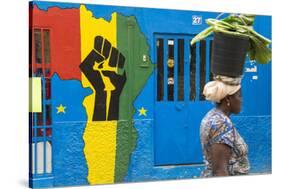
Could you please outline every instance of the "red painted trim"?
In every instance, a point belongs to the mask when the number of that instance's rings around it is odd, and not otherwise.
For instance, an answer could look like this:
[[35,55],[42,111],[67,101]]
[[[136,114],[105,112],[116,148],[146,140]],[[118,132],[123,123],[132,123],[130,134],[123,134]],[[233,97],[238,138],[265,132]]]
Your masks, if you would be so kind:
[[[81,61],[80,38],[80,9],[61,9],[57,7],[52,7],[47,10],[48,11],[40,10],[35,4],[32,10],[33,17],[29,19],[32,20],[32,29],[41,29],[41,38],[44,38],[43,34],[43,30],[46,29],[50,30],[50,65],[44,64],[45,60],[44,56],[44,40],[42,40],[42,71],[45,71],[46,68],[51,68],[51,75],[57,73],[61,79],[74,79],[81,80],[81,72],[79,68]],[[40,68],[40,64],[31,64],[36,68]],[[36,58],[32,56],[33,62]],[[33,56],[34,56],[34,48],[33,50]],[[32,43],[34,47],[34,42],[32,42]]]

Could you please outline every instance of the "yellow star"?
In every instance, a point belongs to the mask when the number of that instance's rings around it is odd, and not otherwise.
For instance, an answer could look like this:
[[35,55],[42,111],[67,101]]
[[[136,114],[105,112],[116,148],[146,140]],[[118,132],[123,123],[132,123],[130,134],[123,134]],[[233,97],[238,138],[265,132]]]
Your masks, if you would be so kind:
[[56,107],[57,111],[57,114],[61,113],[65,113],[65,111],[66,107],[61,104],[60,105],[59,107]]
[[143,115],[146,116],[147,116],[146,113],[148,110],[144,109],[144,107],[143,107],[137,111],[139,111],[139,116]]

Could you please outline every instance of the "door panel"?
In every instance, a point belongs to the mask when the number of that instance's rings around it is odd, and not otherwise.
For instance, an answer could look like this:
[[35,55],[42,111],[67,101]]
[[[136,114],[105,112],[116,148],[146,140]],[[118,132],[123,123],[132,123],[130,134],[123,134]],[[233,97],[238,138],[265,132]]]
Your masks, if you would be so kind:
[[210,39],[192,46],[189,45],[193,35],[181,35],[155,34],[155,51],[157,67],[156,81],[155,108],[154,151],[155,165],[168,165],[187,164],[202,163],[202,156],[199,133],[200,122],[204,115],[210,108],[210,104],[205,101],[204,96],[201,95],[204,85],[210,78],[209,72],[210,52]]

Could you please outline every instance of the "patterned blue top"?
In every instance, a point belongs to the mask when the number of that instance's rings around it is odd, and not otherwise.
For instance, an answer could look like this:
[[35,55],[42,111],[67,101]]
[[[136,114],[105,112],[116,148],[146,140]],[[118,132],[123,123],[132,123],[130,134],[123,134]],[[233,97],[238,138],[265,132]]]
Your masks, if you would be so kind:
[[229,117],[225,115],[222,111],[217,108],[214,108],[208,112],[203,119],[201,123],[200,130],[200,134],[201,144],[204,157],[205,169],[200,176],[207,177],[213,176],[212,169],[212,162],[209,155],[209,148],[212,144],[216,143],[220,143],[228,145],[231,149],[231,156],[230,160],[228,164],[228,169],[229,175],[236,175],[247,174],[250,168],[248,158],[248,147],[234,126]]

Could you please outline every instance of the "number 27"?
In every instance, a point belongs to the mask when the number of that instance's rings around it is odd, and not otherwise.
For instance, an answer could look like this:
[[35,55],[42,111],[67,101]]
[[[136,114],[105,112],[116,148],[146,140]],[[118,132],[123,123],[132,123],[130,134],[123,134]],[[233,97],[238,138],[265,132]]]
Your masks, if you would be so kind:
[[192,25],[201,25],[202,23],[202,17],[200,16],[192,16]]

